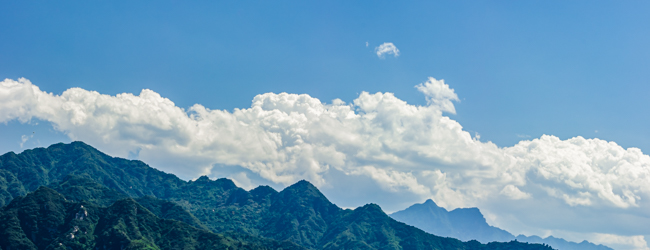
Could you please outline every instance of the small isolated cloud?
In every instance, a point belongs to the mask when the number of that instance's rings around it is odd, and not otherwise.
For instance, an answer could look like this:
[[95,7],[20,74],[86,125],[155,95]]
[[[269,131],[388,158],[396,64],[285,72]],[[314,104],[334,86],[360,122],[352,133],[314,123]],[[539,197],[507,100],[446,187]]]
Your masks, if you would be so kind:
[[399,55],[399,49],[392,43],[384,43],[379,46],[375,48],[376,53],[379,58],[384,58],[386,54],[392,54],[396,57],[400,56]]
[[20,147],[23,148],[24,144],[31,138],[33,137],[33,134],[29,136],[25,135],[23,135],[21,136],[21,140]]
[[369,45],[369,43],[367,42],[365,44],[367,48]]

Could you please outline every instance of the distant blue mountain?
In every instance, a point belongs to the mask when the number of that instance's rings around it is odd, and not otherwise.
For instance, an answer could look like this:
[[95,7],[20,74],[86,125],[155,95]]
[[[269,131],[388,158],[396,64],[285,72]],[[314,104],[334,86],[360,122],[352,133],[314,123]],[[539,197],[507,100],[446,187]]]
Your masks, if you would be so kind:
[[579,243],[567,241],[563,239],[550,236],[546,238],[542,238],[537,236],[528,236],[520,235],[516,237],[510,233],[502,229],[489,225],[478,208],[460,208],[448,211],[444,208],[437,206],[433,200],[429,199],[425,203],[419,204],[415,204],[404,210],[396,212],[390,215],[395,220],[414,226],[434,235],[456,238],[464,241],[475,240],[484,243],[497,241],[504,242],[515,240],[522,242],[537,243],[543,243],[549,245],[555,249],[562,250],[614,250],[606,246],[593,244],[587,241]]
[[593,249],[596,250],[609,250],[613,249],[601,244],[597,245],[594,244],[585,240],[579,243],[567,241],[561,238],[556,238],[552,236],[548,236],[547,238],[543,238],[534,235],[530,236],[518,235],[515,239],[521,242],[536,243],[543,243],[549,245],[554,248],[561,250],[574,250],[572,249],[589,250]]

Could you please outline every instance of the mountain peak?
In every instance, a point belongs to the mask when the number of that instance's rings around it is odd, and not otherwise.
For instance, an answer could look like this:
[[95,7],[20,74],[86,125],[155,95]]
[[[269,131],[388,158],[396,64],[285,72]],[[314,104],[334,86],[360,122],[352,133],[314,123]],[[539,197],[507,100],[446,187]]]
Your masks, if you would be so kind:
[[220,186],[227,190],[237,188],[236,184],[230,179],[226,178],[220,178],[214,181],[214,182],[218,184]]
[[266,185],[261,185],[249,191],[253,196],[263,196],[271,194],[276,194],[279,192],[277,191],[271,187]]
[[481,213],[477,208],[459,208],[449,211],[444,208],[438,206],[430,199],[421,204],[415,204],[404,210],[392,214],[391,217],[397,220],[421,229],[432,234],[447,237],[457,238],[464,241],[474,239],[484,243],[492,241],[508,241],[515,237],[510,234],[497,228],[490,227]]
[[[93,149],[95,148],[91,146],[82,141],[74,141],[70,143],[70,145],[84,147],[94,148]],[[64,143],[59,143],[62,144]]]
[[274,207],[281,210],[287,208],[285,209],[295,210],[296,208],[305,209],[307,208],[316,210],[319,213],[331,215],[341,209],[333,204],[311,183],[305,180],[302,180],[286,188],[277,194],[275,201],[273,204]]
[[423,204],[431,207],[440,207],[431,199],[427,199]]
[[295,189],[310,190],[317,189],[313,184],[308,181],[303,179],[288,187],[286,188],[289,189]]
[[353,216],[358,218],[359,219],[367,220],[371,218],[388,218],[388,217],[383,211],[379,205],[373,203],[369,203],[361,207],[359,207],[353,210]]
[[463,223],[479,225],[482,227],[489,227],[486,220],[483,215],[478,208],[474,207],[469,208],[458,208],[453,210],[449,212],[449,218],[459,223]]
[[192,186],[196,187],[197,186],[213,188],[217,188],[225,190],[229,190],[238,188],[235,183],[231,180],[226,178],[221,178],[214,180],[212,180],[208,177],[204,175],[193,181],[189,182],[190,186]]
[[202,175],[204,176],[200,176],[197,180],[196,178],[195,182],[209,182],[211,181],[208,176]]
[[48,187],[44,186],[40,186],[37,190],[32,193],[31,196],[38,197],[42,196],[43,197],[53,198],[57,200],[65,200],[64,196],[52,189]]
[[74,141],[68,144],[62,143],[53,144],[46,148],[50,150],[51,150],[59,148],[66,150],[75,149],[80,148],[86,150],[99,152],[101,152],[92,146],[81,141]]
[[292,185],[289,186],[279,193],[283,196],[290,194],[304,198],[309,197],[318,197],[319,199],[323,199],[327,200],[323,194],[314,185],[309,182],[305,180],[301,180]]
[[449,212],[444,208],[439,206],[431,199],[428,199],[423,203],[419,204],[417,203],[411,206],[404,210],[393,213],[393,215],[398,214],[405,211],[418,211],[422,210],[423,211],[427,211],[435,213],[445,213]]
[[282,193],[291,193],[300,194],[301,196],[305,195],[310,196],[322,196],[324,199],[324,195],[320,192],[318,188],[308,181],[304,180],[301,180],[287,187],[281,191],[279,192]]
[[374,203],[369,203],[357,209],[372,211],[374,212],[381,211],[383,214],[383,211],[380,206]]

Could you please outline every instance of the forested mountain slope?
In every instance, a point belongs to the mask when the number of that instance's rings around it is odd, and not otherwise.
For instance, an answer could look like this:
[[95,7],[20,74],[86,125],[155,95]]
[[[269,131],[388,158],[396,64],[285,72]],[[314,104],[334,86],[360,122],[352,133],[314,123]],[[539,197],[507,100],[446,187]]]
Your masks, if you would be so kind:
[[64,196],[47,187],[42,187],[24,197],[18,197],[0,211],[0,247],[7,250],[12,249],[274,249],[303,249],[301,247],[289,242],[279,242],[274,240],[261,238],[247,238],[239,239],[209,232],[176,220],[161,219],[131,198],[118,200],[108,207],[101,207],[85,201],[77,202],[68,201]]
[[[5,203],[15,198],[11,205],[3,209],[10,214],[27,192],[38,190],[35,194],[41,192],[60,192],[68,201],[61,203],[58,213],[72,213],[71,209],[77,204],[103,211],[98,214],[115,215],[109,218],[98,216],[93,235],[95,244],[106,245],[110,241],[100,240],[103,235],[135,235],[129,239],[145,246],[154,245],[164,249],[172,244],[154,234],[149,234],[150,230],[156,232],[157,224],[172,225],[175,220],[188,233],[181,235],[191,247],[203,247],[193,242],[204,236],[205,228],[217,234],[208,237],[226,237],[231,247],[240,243],[251,246],[270,238],[267,243],[291,248],[287,241],[312,249],[552,249],[544,245],[515,242],[482,244],[476,241],[465,242],[455,239],[436,236],[392,219],[376,205],[371,204],[352,210],[344,210],[331,203],[317,188],[307,181],[300,181],[279,192],[264,185],[249,191],[236,186],[230,179],[211,180],[204,176],[194,181],[184,181],[173,175],[153,169],[142,162],[111,157],[82,142],[74,142],[70,144],[56,144],[49,147],[27,150],[20,154],[8,153],[0,157],[0,199]],[[33,231],[23,231],[25,237],[16,237],[17,242],[30,241],[40,249],[47,244],[30,238]],[[60,234],[44,234],[50,243]],[[124,227],[120,222],[125,215],[131,223]],[[47,214],[35,214],[33,220],[39,220]],[[137,218],[144,218],[142,224],[134,224]],[[53,189],[40,188],[47,185]]]

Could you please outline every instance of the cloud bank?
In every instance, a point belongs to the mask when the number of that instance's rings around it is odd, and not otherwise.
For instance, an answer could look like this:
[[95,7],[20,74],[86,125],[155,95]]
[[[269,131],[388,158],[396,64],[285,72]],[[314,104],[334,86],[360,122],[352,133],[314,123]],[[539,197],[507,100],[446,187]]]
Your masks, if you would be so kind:
[[399,51],[396,46],[392,43],[384,43],[379,46],[375,48],[376,53],[378,57],[384,59],[386,54],[390,55],[391,54],[398,58],[399,54]]
[[467,133],[458,122],[445,115],[455,113],[454,103],[459,100],[454,90],[442,81],[431,78],[415,87],[427,100],[427,106],[411,105],[389,93],[362,93],[350,104],[337,99],[327,104],[305,94],[269,93],[257,95],[249,108],[230,111],[209,109],[198,104],[184,110],[152,90],[145,89],[138,95],[126,93],[112,96],[77,88],[68,89],[60,95],[44,92],[27,79],[0,81],[0,123],[15,120],[26,122],[35,119],[47,121],[74,140],[82,140],[112,155],[123,157],[133,155],[157,168],[189,179],[204,175],[227,175],[242,185],[255,185],[255,178],[285,186],[304,178],[323,188],[348,188],[356,182],[371,183],[378,189],[366,194],[375,197],[402,197],[400,204],[379,203],[390,212],[430,197],[446,208],[478,206],[485,211],[490,222],[516,233],[536,233],[562,230],[571,232],[633,236],[637,241],[650,233],[650,157],[636,148],[625,149],[613,142],[577,137],[563,140],[551,135],[522,141],[511,147],[502,148],[490,142],[483,142]]

